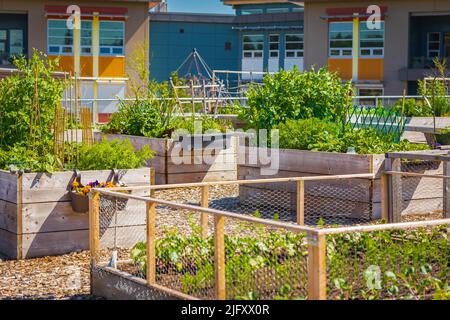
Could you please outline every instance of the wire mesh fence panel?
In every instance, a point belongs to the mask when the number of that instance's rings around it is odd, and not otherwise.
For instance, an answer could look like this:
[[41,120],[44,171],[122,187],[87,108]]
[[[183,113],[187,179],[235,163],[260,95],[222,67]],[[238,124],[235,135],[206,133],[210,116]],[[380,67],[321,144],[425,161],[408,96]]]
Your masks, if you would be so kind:
[[308,252],[305,234],[291,232],[284,229],[272,227],[251,222],[246,222],[236,219],[226,217],[224,224],[225,276],[225,299],[236,300],[298,299],[307,299],[307,256]]
[[305,181],[305,218],[306,222],[313,225],[322,224],[331,225],[335,224],[342,225],[348,225],[366,223],[372,220],[373,214],[373,181],[365,179],[342,179],[344,180]]
[[309,225],[326,224],[337,224],[344,225],[365,223],[372,220],[373,212],[373,201],[372,197],[373,181],[365,179],[335,179],[337,180],[305,181],[300,189],[297,182],[276,182],[225,186],[229,192],[221,192],[222,186],[213,187],[217,192],[210,193],[209,206],[213,208],[246,215],[252,215],[266,219],[273,219],[288,222],[299,223],[299,209],[304,213],[304,223]]
[[360,233],[336,234],[327,236],[327,291],[328,299],[429,299],[438,298],[448,293],[450,261],[450,254],[448,225],[436,227],[426,227],[402,230],[377,231]]
[[201,228],[201,214],[190,210],[176,209],[165,206],[156,206],[156,227],[155,256],[155,283],[181,293],[204,299],[214,299],[214,245],[212,227],[212,222],[206,225],[204,229]]
[[136,276],[143,276],[141,270],[134,265],[129,263],[133,257],[133,249],[137,243],[146,240],[146,205],[143,201],[100,194],[99,203],[99,214],[98,218],[99,228],[99,251],[97,261],[108,264],[110,267],[117,268]]
[[[423,220],[440,219],[444,218],[444,213],[443,209],[444,203],[444,186],[443,179],[438,177],[437,178],[427,177],[401,176],[402,212],[402,221]],[[443,176],[443,161],[403,160],[401,164],[401,172],[429,175]]]

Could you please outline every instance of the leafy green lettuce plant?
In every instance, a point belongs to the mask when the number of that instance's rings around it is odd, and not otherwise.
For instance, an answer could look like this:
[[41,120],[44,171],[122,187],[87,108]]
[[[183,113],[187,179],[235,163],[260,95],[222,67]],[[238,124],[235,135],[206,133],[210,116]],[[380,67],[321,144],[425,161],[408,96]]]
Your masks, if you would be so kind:
[[275,127],[279,132],[280,138],[279,140],[280,148],[319,151],[347,153],[349,147],[355,148],[356,152],[360,154],[379,154],[388,152],[399,151],[422,150],[429,149],[426,145],[413,144],[405,140],[396,143],[393,136],[384,134],[373,129],[352,129],[348,127],[342,128],[342,126],[335,123],[314,118],[303,120],[289,120]]

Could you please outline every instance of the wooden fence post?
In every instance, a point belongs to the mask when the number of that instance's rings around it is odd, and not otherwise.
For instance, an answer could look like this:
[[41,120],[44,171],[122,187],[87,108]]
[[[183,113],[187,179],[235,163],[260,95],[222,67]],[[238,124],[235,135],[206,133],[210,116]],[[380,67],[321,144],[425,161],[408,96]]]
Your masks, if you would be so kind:
[[[155,168],[150,168],[150,185],[152,186],[156,185],[156,173]],[[152,189],[150,191],[150,197],[154,197],[155,193],[155,191],[156,190]]]
[[387,224],[389,221],[389,178],[387,174],[382,174],[381,179],[381,187],[380,185],[381,193],[381,217]]
[[224,226],[225,218],[222,216],[215,216],[215,234],[214,238],[215,260],[215,298],[218,300],[226,300],[226,288],[225,265],[225,251],[224,230]]
[[[207,213],[201,212],[200,222],[202,237],[207,239],[208,235],[208,220],[209,215]],[[201,187],[202,192],[201,199],[201,207],[206,208],[210,207],[209,206],[209,187],[210,186],[206,185]]]
[[308,271],[308,300],[327,300],[327,295],[326,291],[327,287],[326,254],[326,236],[315,233],[308,235],[308,261],[307,265]]
[[89,230],[90,246],[91,260],[91,264],[95,264],[98,263],[99,256],[98,253],[99,249],[100,227],[100,194],[97,192],[91,192],[89,199]]
[[156,204],[152,202],[147,202],[146,205],[147,227],[147,234],[146,253],[147,257],[146,272],[147,284],[154,284],[156,281],[156,264],[155,241],[155,228]]
[[[388,203],[389,211],[389,216],[388,223],[394,223],[401,222],[401,216],[403,209],[402,179],[402,175],[389,175],[388,179],[389,199],[389,205]],[[401,172],[401,158],[387,158],[385,164],[385,170],[390,171]]]
[[297,224],[303,226],[305,223],[304,217],[305,213],[304,208],[305,210],[305,184],[303,180],[299,180],[298,182],[297,180],[297,200],[296,198],[297,206]]
[[[450,218],[450,179],[443,179],[443,202],[444,214],[444,218]],[[445,176],[449,176],[450,174],[450,161],[443,161],[443,175]]]

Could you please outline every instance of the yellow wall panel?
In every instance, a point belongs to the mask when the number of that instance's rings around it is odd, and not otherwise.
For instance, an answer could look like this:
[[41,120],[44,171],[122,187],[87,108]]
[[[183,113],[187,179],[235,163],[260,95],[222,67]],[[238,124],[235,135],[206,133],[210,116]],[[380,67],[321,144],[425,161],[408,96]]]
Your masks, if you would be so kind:
[[351,80],[352,78],[352,69],[353,71],[352,64],[352,60],[351,58],[349,59],[328,59],[328,69],[333,72],[337,72],[343,80]]
[[359,63],[358,80],[377,80],[382,81],[384,78],[384,58],[369,58],[363,59],[359,58]]

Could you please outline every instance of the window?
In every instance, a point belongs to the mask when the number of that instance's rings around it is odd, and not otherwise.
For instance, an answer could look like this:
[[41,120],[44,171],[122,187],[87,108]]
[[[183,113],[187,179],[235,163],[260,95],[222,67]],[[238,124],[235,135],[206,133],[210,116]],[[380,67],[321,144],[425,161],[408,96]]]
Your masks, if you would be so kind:
[[352,57],[353,37],[353,22],[331,22],[329,25],[329,57]]
[[263,58],[264,44],[264,36],[262,35],[244,35],[243,40],[243,57],[246,58]]
[[243,15],[259,14],[263,14],[263,9],[244,9],[246,10],[242,10],[241,13]]
[[125,34],[124,26],[124,22],[120,21],[100,21],[100,55],[124,55],[124,32]]
[[427,35],[427,58],[431,60],[435,58],[436,57],[440,57],[441,51],[441,33],[437,32],[429,32]]
[[358,98],[358,104],[362,106],[377,106],[377,103],[382,102],[381,98],[380,100],[375,97],[383,96],[383,88],[359,88],[358,91],[359,100]]
[[303,43],[303,34],[291,34],[285,36],[285,52],[286,58],[298,58],[303,57],[303,48],[304,50]]
[[279,35],[270,35],[269,38],[270,56],[270,58],[278,58],[279,56]]
[[[67,27],[66,20],[48,20],[48,53],[53,54],[62,55],[67,54],[69,55],[74,53],[73,46],[73,30],[69,30]],[[92,50],[92,21],[81,21],[81,30],[80,34],[81,42],[81,53],[86,55],[91,54]]]
[[372,30],[367,28],[367,23],[363,22],[360,25],[360,57],[384,57],[384,22],[380,22],[380,29],[376,29]]
[[[120,21],[100,21],[100,29],[99,33],[100,43],[100,55],[124,55],[124,22]],[[48,20],[48,53],[58,55],[71,55],[74,53],[73,44],[73,30],[69,30],[66,25],[66,20]],[[80,35],[81,39],[81,55],[92,55],[92,21],[83,20],[81,23],[81,30]]]
[[265,11],[269,14],[283,13],[287,13],[289,12],[289,8],[269,8]]

